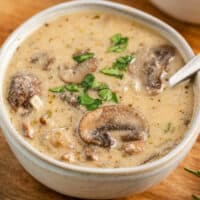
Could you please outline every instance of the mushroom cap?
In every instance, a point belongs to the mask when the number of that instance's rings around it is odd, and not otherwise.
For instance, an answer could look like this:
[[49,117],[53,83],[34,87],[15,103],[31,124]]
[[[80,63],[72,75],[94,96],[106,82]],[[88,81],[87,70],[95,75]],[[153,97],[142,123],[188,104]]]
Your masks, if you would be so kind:
[[81,63],[80,63],[71,68],[64,68],[62,67],[59,72],[59,75],[60,79],[66,83],[80,83],[87,74],[92,72],[96,71],[97,67],[96,60],[97,59],[93,58]]
[[55,57],[49,55],[49,53],[45,52],[37,52],[37,53],[33,55],[30,59],[30,63],[34,64],[46,71],[46,70],[50,70],[50,65],[54,63],[55,61]]
[[29,100],[35,95],[41,94],[40,93],[40,82],[38,78],[35,75],[31,74],[19,73],[21,74],[15,74],[17,75],[13,76],[10,84],[8,95],[8,101],[14,110],[15,110],[19,107],[23,107],[25,108],[29,106]]
[[85,143],[97,145],[103,147],[107,147],[112,145],[112,141],[107,131],[112,131],[116,130],[127,131],[129,135],[130,133],[134,136],[129,138],[132,140],[142,140],[146,141],[148,137],[149,133],[149,127],[145,119],[133,108],[123,105],[111,105],[109,106],[104,106],[97,109],[93,111],[86,113],[82,118],[79,124],[78,131],[81,138]]
[[164,68],[167,67],[170,62],[174,57],[176,52],[175,53],[175,48],[172,46],[165,44],[152,49],[152,51],[157,60],[161,66],[164,66]]
[[60,97],[62,101],[66,101],[67,103],[73,107],[74,107],[78,108],[79,106],[79,104],[77,98],[79,96],[73,93],[72,95],[72,93],[68,91],[64,91],[66,92],[59,94]]
[[136,79],[140,82],[148,93],[152,95],[155,95],[161,92],[162,92],[163,88],[164,88],[165,76],[167,74],[168,68],[169,63],[172,61],[175,56],[175,48],[167,44],[165,44],[149,49],[143,48],[139,50],[136,54],[136,61],[132,64],[130,65],[129,70],[130,72],[134,77]]

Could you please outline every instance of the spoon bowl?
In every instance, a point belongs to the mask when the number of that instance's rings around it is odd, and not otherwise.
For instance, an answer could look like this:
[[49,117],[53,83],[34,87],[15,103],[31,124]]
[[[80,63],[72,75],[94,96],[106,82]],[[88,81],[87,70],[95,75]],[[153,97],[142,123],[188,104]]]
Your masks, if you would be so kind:
[[190,60],[190,61],[181,68],[174,74],[171,76],[168,83],[169,87],[173,87],[178,84],[194,75],[196,73],[200,70],[200,54],[199,54],[195,56]]

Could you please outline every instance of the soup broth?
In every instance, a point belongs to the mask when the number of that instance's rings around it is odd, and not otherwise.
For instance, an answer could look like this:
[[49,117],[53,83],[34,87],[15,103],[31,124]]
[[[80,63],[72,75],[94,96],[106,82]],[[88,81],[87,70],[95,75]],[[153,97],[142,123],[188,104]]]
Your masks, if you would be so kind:
[[150,162],[165,155],[181,141],[192,117],[194,98],[192,85],[188,80],[171,89],[166,87],[167,78],[185,64],[178,51],[164,38],[157,33],[123,16],[102,12],[88,11],[86,12],[74,13],[60,17],[55,20],[45,24],[33,33],[18,47],[11,60],[6,73],[4,85],[4,95],[11,122],[18,132],[28,142],[39,151],[58,160],[68,163],[85,166],[108,168],[114,168],[135,166]]

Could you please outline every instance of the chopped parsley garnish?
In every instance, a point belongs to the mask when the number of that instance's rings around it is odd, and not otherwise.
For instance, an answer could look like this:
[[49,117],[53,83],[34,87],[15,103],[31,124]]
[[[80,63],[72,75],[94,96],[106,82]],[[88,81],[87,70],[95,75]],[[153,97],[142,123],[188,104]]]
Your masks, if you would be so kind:
[[94,53],[88,52],[86,52],[81,54],[75,55],[74,54],[73,58],[76,62],[81,63],[94,57]]
[[134,56],[132,55],[127,55],[125,56],[124,56],[117,58],[115,62],[113,63],[112,67],[115,68],[120,69],[118,70],[126,71],[128,66],[130,63],[134,58]]
[[82,82],[81,81],[81,86],[86,90],[90,89],[99,90],[103,89],[108,88],[108,85],[106,83],[100,82],[96,80],[95,79],[94,75],[91,74],[87,74],[84,78]]
[[50,92],[61,93],[62,93],[66,91],[65,86],[59,86],[61,87],[57,87],[51,88],[49,90]]
[[86,89],[92,88],[93,84],[93,83],[95,79],[94,75],[90,74],[87,74],[84,78],[82,82],[81,81],[81,86]]
[[127,55],[125,56],[124,56],[117,58],[115,62],[112,65],[112,67],[107,67],[102,69],[100,72],[106,75],[113,76],[117,78],[122,79],[123,77],[123,71],[126,71],[128,66],[130,63],[134,58],[134,56],[132,55]]
[[79,97],[78,95],[78,102],[81,103],[79,104],[84,106],[88,109],[86,110],[93,110],[99,107],[102,103],[103,102],[99,99],[95,99],[89,96],[87,93],[83,92]]
[[78,92],[79,90],[79,86],[77,84],[73,83],[65,85],[66,90],[70,91],[71,92]]
[[119,69],[111,67],[107,67],[102,69],[101,68],[100,72],[106,75],[112,76],[117,78],[122,79],[123,78],[123,74]]
[[[77,99],[80,105],[84,106],[87,110],[93,110],[99,107],[102,103],[102,101],[112,101],[116,103],[118,102],[117,95],[109,89],[108,85],[106,83],[100,82],[96,80],[93,74],[87,74],[84,78],[81,83],[77,84],[73,83],[58,87],[52,88],[49,89],[49,91],[57,93],[63,93],[66,91],[75,92],[79,92],[79,95]],[[94,90],[96,90],[98,98],[93,98],[88,95],[87,91],[91,89]]]
[[111,38],[111,46],[109,47],[107,51],[110,52],[117,52],[119,53],[124,51],[124,49],[125,51],[128,45],[128,37],[124,37],[120,34],[122,33],[118,33],[114,35]]
[[118,99],[115,93],[113,92],[109,89],[103,89],[101,90],[100,90],[98,94],[99,94],[99,95],[103,101],[112,101],[116,103],[118,103]]
[[64,93],[66,91],[74,92],[78,92],[79,90],[79,89],[78,85],[74,83],[70,83],[70,84],[65,85],[53,88],[50,88],[49,91],[57,93]]
[[92,85],[92,89],[99,90],[105,89],[108,88],[108,85],[105,83],[94,80]]
[[171,130],[172,124],[170,121],[168,124],[167,122],[166,128],[164,130],[165,133],[169,132]]

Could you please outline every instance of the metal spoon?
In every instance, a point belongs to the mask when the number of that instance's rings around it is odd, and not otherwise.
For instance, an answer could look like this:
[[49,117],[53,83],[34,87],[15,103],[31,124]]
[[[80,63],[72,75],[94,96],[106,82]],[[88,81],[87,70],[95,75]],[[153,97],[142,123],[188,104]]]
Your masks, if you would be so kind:
[[169,87],[173,87],[179,83],[189,78],[193,75],[200,70],[200,54],[197,55],[193,58],[179,70],[169,78],[169,82],[168,83]]

